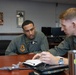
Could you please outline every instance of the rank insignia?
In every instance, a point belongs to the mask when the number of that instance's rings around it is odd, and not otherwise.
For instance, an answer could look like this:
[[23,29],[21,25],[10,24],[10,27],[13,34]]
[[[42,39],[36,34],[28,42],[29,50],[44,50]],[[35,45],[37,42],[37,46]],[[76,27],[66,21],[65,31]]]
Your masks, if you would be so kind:
[[26,51],[25,50],[25,46],[23,45],[21,45],[20,50],[22,52]]

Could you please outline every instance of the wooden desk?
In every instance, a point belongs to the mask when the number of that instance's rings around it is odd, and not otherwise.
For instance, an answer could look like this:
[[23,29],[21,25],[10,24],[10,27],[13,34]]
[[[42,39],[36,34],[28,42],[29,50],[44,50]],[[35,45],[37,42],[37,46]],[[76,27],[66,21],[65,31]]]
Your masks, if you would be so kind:
[[[22,62],[28,59],[30,59],[34,56],[31,54],[30,55],[28,54],[26,55],[20,55],[6,56],[0,56],[0,68],[6,66],[12,66],[12,64],[17,64],[18,62]],[[10,71],[4,70],[0,70],[0,75],[29,75],[29,72],[32,72],[34,70],[14,70]]]
[[[0,56],[0,68],[6,66],[12,66],[12,64],[17,64],[18,62],[22,62],[26,60],[30,59],[35,55],[31,54],[27,54],[25,55],[19,55],[5,56]],[[14,70],[10,71],[6,70],[0,70],[0,75],[30,75],[28,74],[34,70]],[[59,74],[57,75],[69,75],[67,71],[65,71]]]

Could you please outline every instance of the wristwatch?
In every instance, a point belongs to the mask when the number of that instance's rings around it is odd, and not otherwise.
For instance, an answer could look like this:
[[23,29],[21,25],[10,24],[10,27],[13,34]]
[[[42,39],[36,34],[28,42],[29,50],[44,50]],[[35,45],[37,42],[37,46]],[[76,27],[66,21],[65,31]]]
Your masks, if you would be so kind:
[[59,66],[60,65],[64,64],[64,61],[62,57],[61,57],[58,62]]

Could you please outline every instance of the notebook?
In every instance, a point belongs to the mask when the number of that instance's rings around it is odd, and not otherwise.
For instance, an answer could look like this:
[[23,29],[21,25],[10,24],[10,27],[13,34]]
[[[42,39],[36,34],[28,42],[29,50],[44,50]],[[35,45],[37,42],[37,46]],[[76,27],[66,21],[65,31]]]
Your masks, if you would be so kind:
[[27,60],[23,62],[23,64],[33,67],[37,66],[42,63],[39,59],[31,60],[32,59],[28,60]]
[[[43,63],[39,60],[28,60],[22,63],[24,64],[22,65],[26,65],[26,67],[31,67],[29,68],[33,69],[40,74],[44,74],[44,75],[56,73],[61,72],[65,70],[68,70],[69,68],[69,66],[65,64],[61,65],[57,64],[53,65],[55,64],[51,65]],[[30,62],[31,62],[31,63],[30,64]]]

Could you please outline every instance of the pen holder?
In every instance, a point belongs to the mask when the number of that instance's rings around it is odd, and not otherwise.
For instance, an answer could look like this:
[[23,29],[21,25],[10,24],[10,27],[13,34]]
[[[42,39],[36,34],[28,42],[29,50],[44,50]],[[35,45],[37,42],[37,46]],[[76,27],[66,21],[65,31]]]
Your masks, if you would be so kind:
[[69,64],[69,75],[76,75],[76,50],[72,50],[68,52]]

